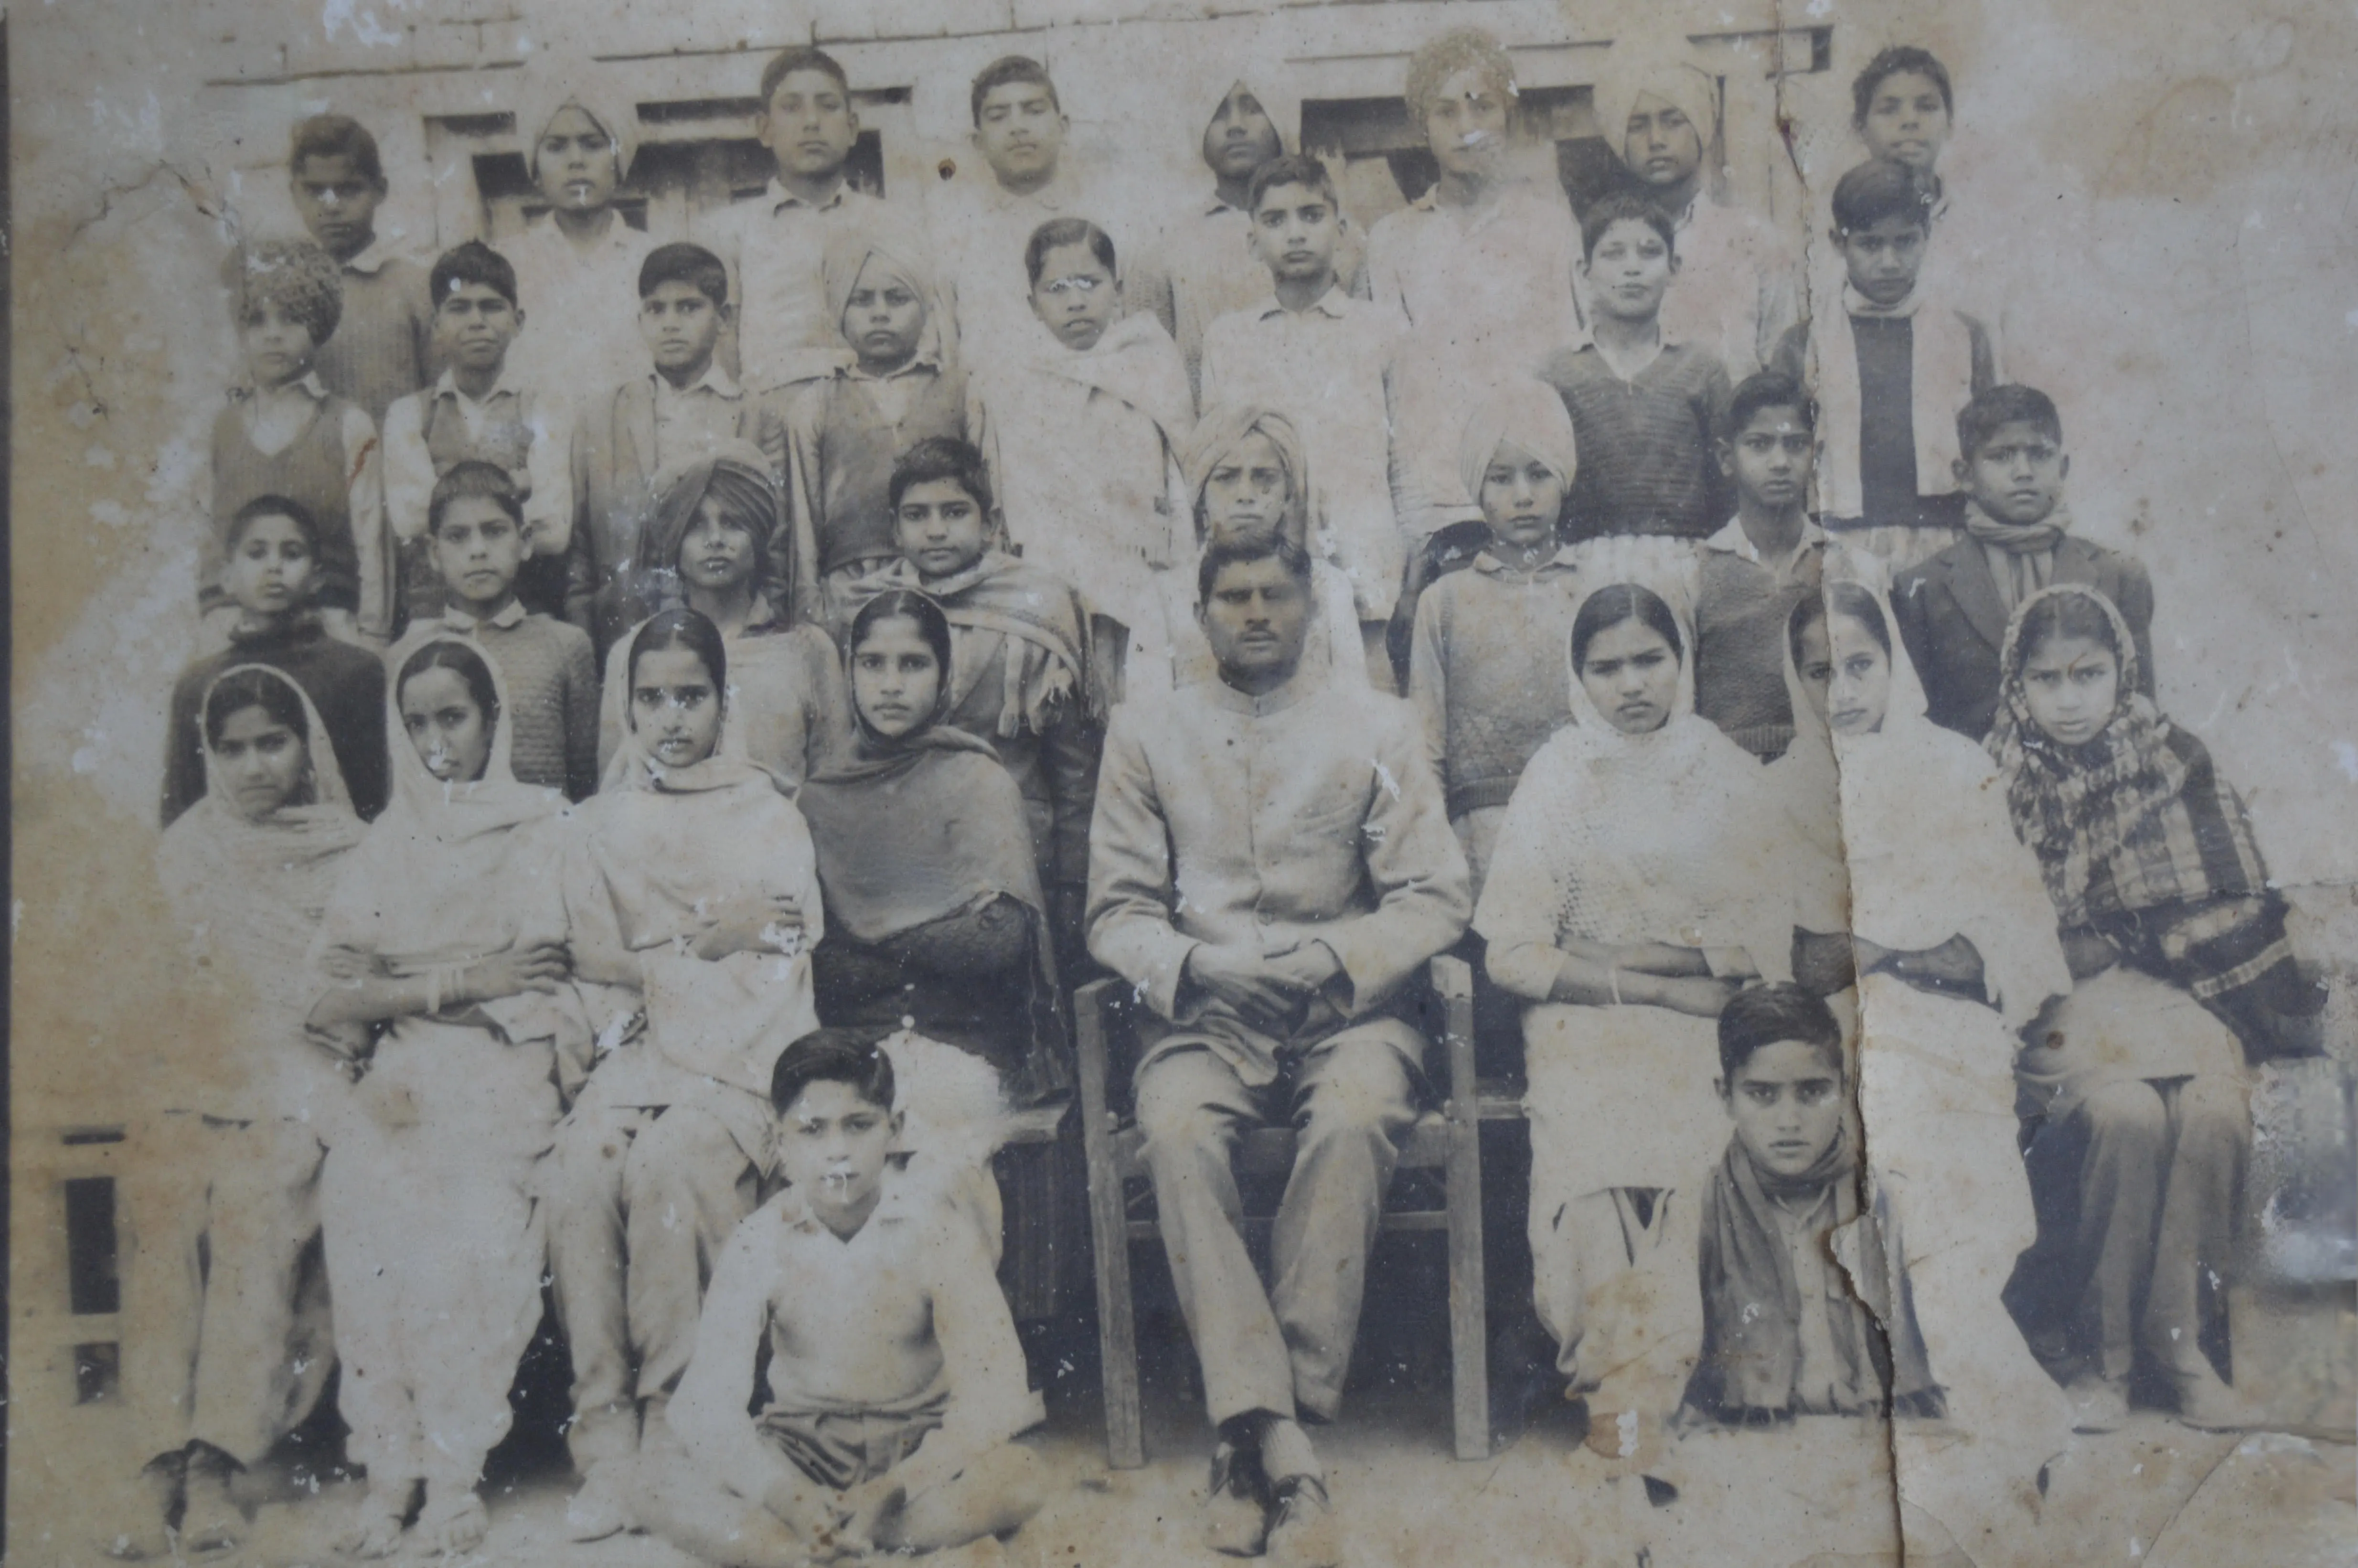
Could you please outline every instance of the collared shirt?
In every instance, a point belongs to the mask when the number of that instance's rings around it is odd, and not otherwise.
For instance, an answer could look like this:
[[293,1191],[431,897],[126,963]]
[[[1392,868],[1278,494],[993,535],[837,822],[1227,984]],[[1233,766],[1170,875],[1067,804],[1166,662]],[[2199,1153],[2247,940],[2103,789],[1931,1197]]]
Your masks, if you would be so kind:
[[1368,269],[1374,301],[1396,309],[1409,324],[1393,383],[1395,483],[1402,524],[1420,537],[1448,523],[1479,516],[1457,473],[1457,449],[1467,414],[1501,379],[1533,373],[1551,352],[1585,341],[1586,333],[1574,293],[1581,240],[1562,190],[1532,180],[1511,184],[1478,212],[1441,204],[1435,189],[1377,222],[1368,239]]
[[722,443],[736,441],[743,393],[740,383],[715,360],[697,380],[681,388],[660,373],[649,373],[653,389],[657,465],[667,467],[693,454],[708,453]]
[[[427,402],[438,404],[437,415],[458,420],[468,446],[483,445],[483,458],[508,467],[527,492],[524,503],[525,526],[535,555],[562,555],[569,543],[573,514],[570,463],[571,421],[564,408],[517,385],[505,368],[481,399],[462,393],[447,369],[427,392],[399,399],[388,413],[384,434],[386,513],[395,535],[405,542],[424,535],[432,492],[443,468],[427,446]],[[523,447],[523,463],[506,461],[503,448]]]
[[755,1390],[756,1357],[766,1341],[773,1410],[788,1414],[908,1414],[939,1404],[941,1423],[892,1473],[912,1498],[957,1475],[967,1464],[1044,1419],[1040,1397],[1028,1388],[1024,1356],[1005,1296],[972,1220],[933,1185],[888,1172],[883,1195],[859,1231],[841,1238],[811,1213],[796,1189],[780,1194],[737,1227],[714,1268],[690,1363],[669,1406],[668,1420],[697,1466],[752,1500],[797,1476],[789,1457],[766,1443],[748,1410]]
[[[1256,308],[1271,292],[1271,273],[1250,245],[1250,214],[1223,200],[1216,190],[1163,229],[1142,270],[1155,275],[1136,284],[1166,298],[1170,328],[1198,387],[1206,336],[1217,319],[1231,312]],[[1364,288],[1365,237],[1347,220],[1339,219],[1333,265],[1339,285],[1347,294]]]
[[1116,708],[1107,736],[1091,836],[1087,938],[1092,955],[1133,984],[1155,1012],[1199,1036],[1253,1085],[1274,1080],[1279,1044],[1182,981],[1190,954],[1204,945],[1269,957],[1323,942],[1342,967],[1323,1000],[1338,1023],[1378,1012],[1405,978],[1463,935],[1471,909],[1467,869],[1411,709],[1398,699],[1306,673],[1269,694],[1252,697],[1216,679]]
[[864,225],[907,225],[900,209],[843,183],[816,204],[794,194],[774,175],[760,197],[712,212],[699,227],[698,241],[718,254],[729,269],[738,316],[739,380],[757,395],[811,373],[813,351],[826,354],[842,349],[838,322],[830,319],[822,278],[822,262],[829,239],[839,230]]
[[1769,562],[1759,552],[1737,515],[1703,543],[1705,549],[1730,553],[1749,563],[1769,568],[1780,583],[1790,581],[1810,552],[1825,545],[1829,537],[1818,523],[1805,516],[1794,549],[1779,562]]
[[1288,310],[1265,286],[1255,307],[1222,316],[1205,335],[1201,405],[1257,405],[1282,412],[1303,435],[1316,514],[1313,520],[1321,549],[1349,579],[1359,620],[1382,620],[1390,614],[1405,562],[1405,542],[1394,513],[1390,477],[1391,415],[1387,387],[1401,325],[1396,313],[1334,288],[1304,310]]
[[914,356],[909,362],[880,374],[869,371],[856,362],[844,370],[845,379],[861,384],[888,422],[898,427],[907,416],[909,400],[921,377],[938,377],[943,370],[940,356],[929,353]]
[[648,233],[633,229],[615,211],[600,237],[586,247],[575,244],[547,214],[534,220],[522,232],[497,247],[514,266],[526,324],[511,350],[508,369],[517,383],[563,395],[571,406],[615,384],[646,362],[646,351],[637,329],[639,270],[657,242]]

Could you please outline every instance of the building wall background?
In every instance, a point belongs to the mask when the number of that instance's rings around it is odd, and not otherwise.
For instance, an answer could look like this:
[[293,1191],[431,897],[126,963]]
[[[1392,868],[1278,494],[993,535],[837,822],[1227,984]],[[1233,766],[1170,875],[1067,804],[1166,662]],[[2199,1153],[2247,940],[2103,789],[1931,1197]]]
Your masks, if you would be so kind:
[[[1044,57],[1060,80],[1081,155],[1118,171],[1143,211],[1167,211],[1203,185],[1195,141],[1229,80],[1275,65],[1308,98],[1363,99],[1396,93],[1407,51],[1444,25],[1482,24],[1512,45],[1529,87],[1577,89],[1595,80],[1633,17],[1703,38],[1727,67],[1733,185],[1806,239],[1812,200],[1858,153],[1847,129],[1849,78],[1884,43],[1925,43],[1955,71],[1959,137],[1945,163],[1959,200],[2009,240],[2011,369],[2058,396],[2073,455],[2072,511],[2086,535],[2136,550],[2155,574],[2163,706],[2208,739],[2256,810],[2276,871],[2348,950],[2358,821],[2358,511],[2351,418],[2358,362],[2358,13],[2330,0],[2283,0],[2273,8],[2083,6],[2050,0],[1679,1],[1617,7],[1591,0],[1364,0],[1327,5],[1111,0],[639,0],[598,5],[538,0],[58,0],[11,19],[15,325],[13,521],[15,1282],[10,1545],[32,1562],[45,1535],[79,1523],[74,1476],[123,1449],[103,1409],[71,1405],[74,1325],[55,1319],[63,1256],[55,1182],[114,1156],[58,1133],[124,1122],[151,1065],[183,1037],[168,982],[174,946],[149,867],[166,694],[195,640],[192,583],[206,430],[236,358],[215,270],[236,232],[293,230],[281,162],[292,121],[332,105],[376,129],[395,190],[382,222],[422,251],[457,242],[484,222],[471,155],[498,150],[519,62],[539,49],[584,49],[631,82],[642,103],[749,99],[767,51],[814,39],[841,55],[883,136],[892,194],[967,158],[966,81],[989,59],[1012,50]],[[1826,29],[1826,70],[1771,79],[1774,43]]]

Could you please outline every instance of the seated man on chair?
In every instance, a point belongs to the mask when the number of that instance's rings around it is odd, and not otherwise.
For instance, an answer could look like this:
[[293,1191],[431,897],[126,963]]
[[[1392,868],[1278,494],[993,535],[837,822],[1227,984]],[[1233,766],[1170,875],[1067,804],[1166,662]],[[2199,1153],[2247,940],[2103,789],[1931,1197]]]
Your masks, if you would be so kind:
[[[1133,985],[1152,1013],[1142,1026],[1135,1102],[1166,1249],[1217,1427],[1207,1533],[1215,1549],[1296,1565],[1333,1565],[1338,1550],[1323,1471],[1301,1422],[1333,1419],[1351,1357],[1368,1254],[1401,1143],[1415,1119],[1425,1040],[1406,1016],[1401,983],[1459,939],[1470,918],[1467,870],[1410,708],[1363,687],[1297,672],[1311,616],[1310,562],[1296,546],[1271,535],[1222,537],[1204,551],[1198,615],[1219,676],[1116,711],[1109,730],[1093,827],[1088,918],[1091,954]],[[1273,1291],[1264,1290],[1247,1252],[1230,1152],[1246,1130],[1291,1124],[1298,1152],[1273,1228]]]

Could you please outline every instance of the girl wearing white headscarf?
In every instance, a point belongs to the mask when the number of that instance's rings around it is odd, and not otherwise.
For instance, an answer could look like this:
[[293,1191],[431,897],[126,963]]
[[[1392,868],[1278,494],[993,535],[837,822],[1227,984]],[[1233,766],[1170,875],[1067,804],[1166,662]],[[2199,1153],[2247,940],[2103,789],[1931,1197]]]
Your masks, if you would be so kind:
[[1765,219],[1727,200],[1719,83],[1697,65],[1683,40],[1617,43],[1593,100],[1597,125],[1645,194],[1672,215],[1679,273],[1662,305],[1660,321],[1664,341],[1692,344],[1717,354],[1734,382],[1767,364],[1783,334],[1800,318],[1800,283],[1792,249]]
[[810,832],[777,779],[730,740],[739,708],[721,632],[697,611],[673,609],[651,618],[617,648],[610,667],[610,697],[619,696],[619,748],[600,794],[586,804],[566,862],[566,908],[579,981],[615,989],[599,1063],[559,1129],[544,1171],[552,1281],[572,1356],[574,1414],[568,1443],[586,1482],[568,1512],[577,1540],[610,1534],[628,1522],[620,1465],[638,1450],[642,1401],[662,1401],[686,1368],[708,1267],[771,1173],[770,1072],[785,1046],[817,1027],[809,949],[824,931]]
[[331,1364],[323,1277],[310,1250],[318,1236],[321,1138],[348,1087],[303,1034],[312,993],[307,959],[314,931],[343,861],[365,831],[351,804],[326,728],[306,692],[281,671],[252,664],[227,667],[204,690],[195,713],[207,790],[164,834],[157,864],[189,960],[160,1113],[140,1133],[146,1153],[128,1193],[134,1259],[125,1264],[125,1385],[148,1435],[143,1444],[162,1510],[124,1540],[124,1549],[159,1556],[165,1515],[178,1498],[182,1543],[198,1552],[234,1547],[244,1527],[225,1489],[228,1475],[255,1463],[312,1411]]
[[1658,594],[1619,583],[1595,590],[1576,614],[1570,641],[1575,719],[1531,761],[1509,802],[1475,917],[1492,980],[1524,1000],[1527,1098],[1534,1160],[1530,1228],[1537,1309],[1560,1346],[1559,1367],[1589,1394],[1592,1441],[1625,1456],[1677,1406],[1700,1343],[1701,1310],[1693,1263],[1700,1185],[1725,1146],[1715,1019],[1730,996],[1752,978],[1783,979],[1790,926],[1754,885],[1773,859],[1774,818],[1765,806],[1759,765],[1693,709],[1692,635]]
[[533,323],[517,338],[509,363],[516,384],[572,403],[587,399],[647,369],[647,352],[636,329],[639,270],[656,243],[652,236],[629,225],[612,200],[629,174],[639,143],[637,109],[626,89],[581,55],[539,59],[523,73],[516,119],[529,174],[550,210],[532,219],[522,232],[497,246],[515,268],[520,301]]
[[472,642],[438,636],[406,658],[389,697],[394,801],[350,856],[318,927],[312,1035],[350,1061],[360,1083],[331,1133],[320,1190],[351,1454],[369,1469],[369,1491],[344,1549],[370,1557],[396,1551],[416,1488],[427,1490],[416,1529],[425,1551],[459,1552],[479,1545],[489,1522],[475,1488],[484,1457],[509,1428],[508,1384],[538,1318],[543,1245],[528,1179],[557,1119],[557,1060],[587,1056],[589,1025],[571,981],[558,873],[565,801],[557,791],[521,784],[513,777],[506,693],[492,660]]
[[2000,1299],[2000,1289],[2037,1227],[2017,1139],[2015,1063],[2022,1028],[2071,983],[2035,859],[2017,841],[1995,765],[1981,748],[1926,719],[1926,699],[1880,593],[1839,580],[1798,607],[1788,626],[1785,668],[1797,721],[1795,746],[1823,755],[1831,728],[1849,894],[1848,929],[1861,1022],[1860,1106],[1870,1178],[1886,1188],[1908,1239],[1909,1285],[1933,1376],[1966,1443],[1927,1443],[1904,1424],[1898,1434],[1901,1493],[1949,1527],[1975,1562],[2020,1562],[2033,1518],[2009,1499],[2068,1441],[2071,1412],[2061,1390],[2035,1360]]

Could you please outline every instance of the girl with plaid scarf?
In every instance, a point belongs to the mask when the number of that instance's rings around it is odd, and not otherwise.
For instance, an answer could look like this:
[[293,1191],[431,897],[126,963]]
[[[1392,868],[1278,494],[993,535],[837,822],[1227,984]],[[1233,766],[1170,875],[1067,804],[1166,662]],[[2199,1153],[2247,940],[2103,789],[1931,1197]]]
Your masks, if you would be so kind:
[[2052,584],[2017,606],[2003,648],[2000,711],[1989,740],[2017,834],[2035,853],[2058,917],[2075,989],[2032,1024],[2017,1069],[2040,1235],[2007,1285],[2007,1300],[2040,1356],[2074,1393],[2083,1431],[2117,1425],[2136,1351],[2148,1351],[2176,1388],[2181,1421],[2212,1429],[2241,1427],[2249,1414],[2199,1347],[2199,1278],[2227,1264],[2250,1132],[2245,1059],[2297,1049],[2322,995],[2304,980],[2285,936],[2285,904],[2270,889],[2245,810],[2197,738],[2169,722],[2139,691],[2136,646],[2117,607],[2086,585]]

